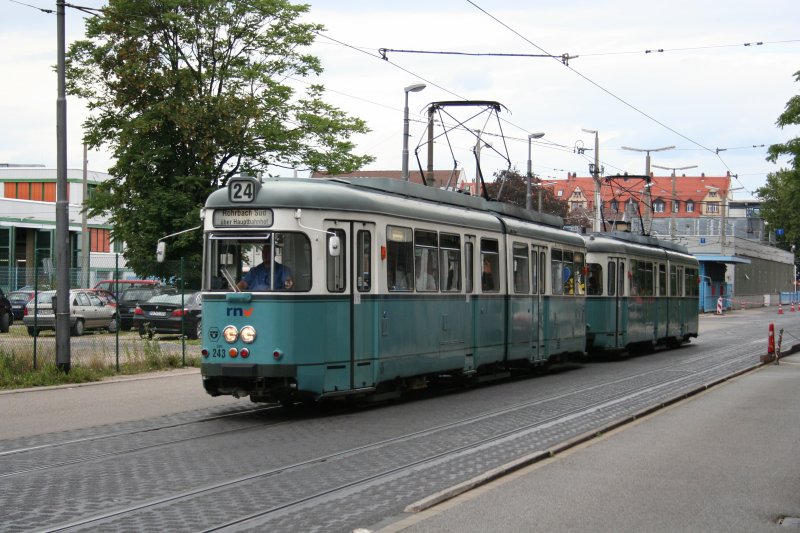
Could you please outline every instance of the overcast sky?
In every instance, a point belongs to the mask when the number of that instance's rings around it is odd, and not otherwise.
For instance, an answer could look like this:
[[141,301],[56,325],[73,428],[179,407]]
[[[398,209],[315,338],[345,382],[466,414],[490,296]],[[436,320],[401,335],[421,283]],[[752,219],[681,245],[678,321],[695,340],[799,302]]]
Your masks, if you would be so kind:
[[[621,148],[655,149],[675,145],[675,149],[651,154],[652,164],[671,168],[698,165],[677,174],[737,175],[735,197],[748,197],[778,167],[765,161],[767,146],[799,136],[798,128],[778,129],[774,123],[790,97],[800,92],[794,73],[800,70],[800,3],[796,0],[765,0],[761,2],[608,0],[604,1],[426,0],[313,0],[308,18],[327,27],[311,51],[322,59],[325,71],[319,80],[328,89],[327,100],[368,123],[371,133],[357,138],[358,152],[375,156],[371,169],[401,168],[404,86],[425,82],[424,91],[410,94],[410,168],[418,167],[414,153],[424,133],[424,110],[429,102],[455,100],[492,100],[504,105],[500,124],[481,115],[466,126],[487,132],[481,155],[485,177],[509,166],[500,155],[508,151],[511,167],[525,173],[528,157],[528,134],[543,131],[545,136],[531,144],[532,169],[537,176],[563,178],[571,171],[586,176],[594,152],[576,153],[576,147],[594,148],[594,137],[581,129],[599,130],[600,156],[606,175],[644,173],[646,154]],[[53,167],[56,162],[56,75],[56,16],[7,0],[0,0],[0,67],[6,74],[0,88],[0,163],[38,163]],[[435,156],[436,168],[463,168],[471,176],[475,174],[474,136],[453,130],[448,144],[443,136],[436,139]],[[81,124],[87,113],[79,100],[71,97],[68,101],[68,166],[81,167]],[[507,57],[389,52],[385,61],[378,56],[380,48],[437,52],[576,56],[566,64],[552,57]],[[69,9],[67,42],[82,37],[82,13]],[[107,152],[89,152],[90,169],[105,171],[111,163]],[[23,0],[25,4],[54,10],[55,1]],[[79,0],[79,4],[98,8],[103,2]],[[669,175],[670,170],[651,169],[659,175]],[[304,81],[290,81],[302,89]],[[454,117],[466,118],[466,109]]]

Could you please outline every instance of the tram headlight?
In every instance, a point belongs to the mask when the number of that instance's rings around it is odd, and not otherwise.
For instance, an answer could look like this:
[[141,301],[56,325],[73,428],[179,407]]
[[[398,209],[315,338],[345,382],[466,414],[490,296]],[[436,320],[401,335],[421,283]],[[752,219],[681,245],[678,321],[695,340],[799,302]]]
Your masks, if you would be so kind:
[[255,341],[256,336],[256,332],[254,327],[250,326],[246,326],[241,329],[240,335],[240,339],[245,343],[249,344]]
[[225,341],[229,343],[234,343],[237,339],[239,332],[235,326],[229,325],[224,328],[222,334]]

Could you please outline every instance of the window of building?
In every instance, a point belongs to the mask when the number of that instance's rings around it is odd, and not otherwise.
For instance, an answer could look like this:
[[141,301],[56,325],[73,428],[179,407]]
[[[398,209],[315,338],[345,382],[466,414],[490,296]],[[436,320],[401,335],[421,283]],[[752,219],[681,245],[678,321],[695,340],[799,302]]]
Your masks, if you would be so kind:
[[678,213],[679,211],[680,201],[676,200],[672,202],[672,212],[674,213]]
[[56,201],[56,182],[40,182],[6,182],[4,185],[4,192],[5,198],[30,200],[37,201],[52,202]]
[[618,212],[618,210],[619,206],[617,200],[612,200],[610,203],[611,210],[614,212]]
[[717,202],[710,202],[706,205],[707,209],[707,213],[719,213],[719,203]]
[[563,195],[563,190],[558,190],[557,192],[557,196],[560,197],[564,196]]
[[694,202],[690,200],[686,202],[686,212],[690,212],[688,213],[694,212]]
[[110,252],[110,229],[89,228],[90,238],[90,252]]
[[654,202],[653,203],[653,211],[656,213],[663,213],[665,209],[665,202],[659,199]]

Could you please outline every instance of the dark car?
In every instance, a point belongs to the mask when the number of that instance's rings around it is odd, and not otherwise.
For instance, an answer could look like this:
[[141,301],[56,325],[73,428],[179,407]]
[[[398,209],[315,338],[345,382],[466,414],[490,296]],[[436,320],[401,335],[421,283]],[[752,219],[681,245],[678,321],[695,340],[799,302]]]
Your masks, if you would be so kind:
[[25,305],[34,297],[35,291],[33,290],[20,289],[9,293],[7,296],[12,308],[14,320],[19,321],[23,320]]
[[128,288],[121,292],[117,301],[117,305],[121,322],[120,326],[122,330],[127,330],[133,327],[133,320],[136,307],[141,303],[145,302],[154,296],[165,294],[175,294],[175,289],[168,288],[156,285],[148,287],[144,287]]
[[14,316],[11,303],[2,290],[0,288],[0,332],[4,333],[8,332],[10,327],[14,321]]
[[[192,292],[183,294],[184,305],[181,307],[181,293],[157,295],[145,302],[140,303],[134,313],[134,326],[142,337],[150,338],[156,333],[185,334],[188,338],[195,339],[201,336],[201,315],[202,293],[198,292]],[[184,329],[181,330],[182,320]]]

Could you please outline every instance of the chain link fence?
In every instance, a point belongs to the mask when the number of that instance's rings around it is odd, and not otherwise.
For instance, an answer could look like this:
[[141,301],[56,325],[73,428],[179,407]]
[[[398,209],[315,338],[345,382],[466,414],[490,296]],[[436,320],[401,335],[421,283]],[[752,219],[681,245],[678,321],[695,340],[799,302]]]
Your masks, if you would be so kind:
[[[198,289],[200,265],[185,266],[183,259],[162,263],[159,278],[142,279],[127,266],[121,254],[91,254],[84,263],[88,268],[78,267],[70,269],[70,364],[72,368],[80,366],[96,369],[155,368],[196,365],[200,348],[198,339],[202,319]],[[37,257],[33,267],[0,267],[0,287],[12,305],[13,317],[6,329],[0,321],[0,356],[27,362],[26,367],[39,369],[56,363],[55,317],[56,288],[55,258]],[[197,281],[187,283],[184,271],[190,272]],[[153,307],[146,317],[141,307]]]

